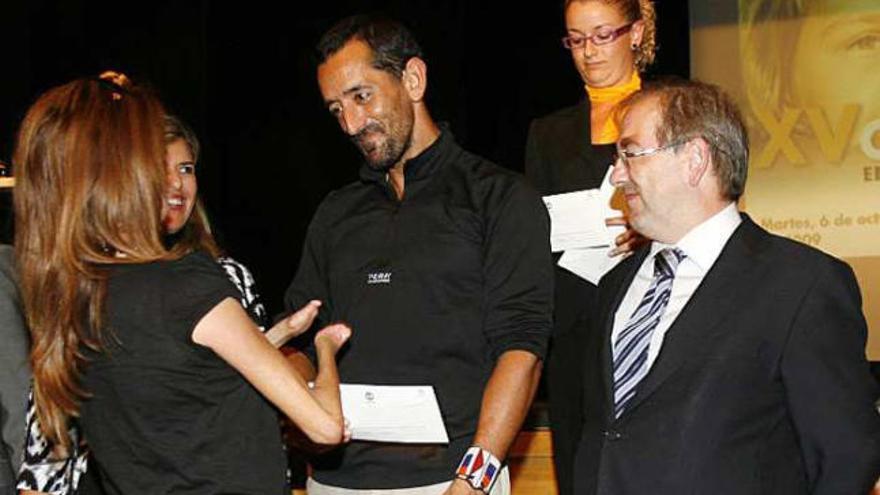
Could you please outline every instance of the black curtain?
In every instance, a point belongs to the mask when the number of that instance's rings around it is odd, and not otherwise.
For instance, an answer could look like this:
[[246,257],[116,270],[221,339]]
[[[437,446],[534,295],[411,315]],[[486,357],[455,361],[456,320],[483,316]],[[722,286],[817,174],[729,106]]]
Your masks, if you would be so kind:
[[[0,159],[9,160],[17,124],[30,103],[44,90],[73,78],[112,68],[154,85],[169,108],[193,125],[204,145],[199,172],[200,191],[226,250],[252,269],[271,312],[281,311],[281,297],[297,266],[304,232],[318,203],[331,190],[355,179],[360,159],[323,108],[316,88],[312,46],[323,31],[339,18],[356,12],[382,11],[409,24],[426,49],[429,74],[429,106],[436,119],[449,122],[455,135],[467,148],[512,169],[521,171],[527,125],[532,118],[577,101],[584,91],[568,56],[558,41],[563,34],[561,1],[532,1],[525,7],[501,0],[356,0],[302,3],[254,1],[242,2],[177,1],[123,2],[103,0],[5,0],[0,7],[3,70],[0,79]],[[686,1],[658,0],[660,46],[658,60],[651,73],[687,76],[689,59]],[[0,202],[8,226],[9,193],[1,193]]]

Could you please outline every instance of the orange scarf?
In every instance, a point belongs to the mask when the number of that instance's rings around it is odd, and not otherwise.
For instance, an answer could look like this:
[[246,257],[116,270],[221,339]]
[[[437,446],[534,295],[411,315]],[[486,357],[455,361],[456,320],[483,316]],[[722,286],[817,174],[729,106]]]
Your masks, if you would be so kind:
[[[637,71],[633,71],[633,74],[629,81],[623,84],[609,87],[597,88],[586,86],[586,88],[591,104],[609,104],[616,105],[628,96],[641,88],[641,80]],[[609,115],[599,131],[593,143],[596,144],[608,144],[615,143],[619,137],[619,130],[614,120],[613,111],[608,114]]]

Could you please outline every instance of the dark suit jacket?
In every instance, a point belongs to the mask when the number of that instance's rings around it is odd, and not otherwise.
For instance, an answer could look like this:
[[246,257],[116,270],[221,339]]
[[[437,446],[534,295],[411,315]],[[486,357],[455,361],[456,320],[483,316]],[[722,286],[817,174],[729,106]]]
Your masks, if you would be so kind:
[[601,328],[588,343],[593,354],[586,359],[583,428],[577,456],[576,489],[579,494],[625,495],[629,494],[722,495],[867,494],[880,474],[880,419],[873,405],[879,391],[865,360],[866,329],[858,286],[848,265],[807,246],[766,233],[746,216],[701,284],[669,330],[660,353],[624,414],[616,421],[611,414],[610,333],[615,312],[648,250],[642,250],[608,273],[600,283],[598,309]]
[[[557,478],[561,495],[572,494],[571,486],[574,450],[578,439],[574,432],[579,423],[580,405],[578,393],[572,393],[580,388],[582,338],[587,334],[588,314],[592,314],[596,286],[557,266],[555,270],[555,294],[554,327],[545,369],[545,380],[548,394]],[[590,145],[589,101],[584,101],[532,122],[528,136],[525,169],[527,178],[543,196],[599,187],[609,164],[610,146],[603,150]]]
[[25,416],[30,375],[28,363],[29,339],[20,308],[20,302],[12,268],[12,251],[10,246],[2,245],[0,249],[0,422],[2,437],[0,437],[0,495],[16,493],[14,489],[17,470],[21,461],[25,439]]

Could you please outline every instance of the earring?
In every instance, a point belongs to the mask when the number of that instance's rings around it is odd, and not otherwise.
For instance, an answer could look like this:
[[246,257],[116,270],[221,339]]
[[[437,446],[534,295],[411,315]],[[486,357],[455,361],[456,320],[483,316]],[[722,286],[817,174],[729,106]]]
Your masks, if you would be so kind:
[[637,44],[632,44],[631,46],[631,50],[634,51],[635,51],[639,48]]

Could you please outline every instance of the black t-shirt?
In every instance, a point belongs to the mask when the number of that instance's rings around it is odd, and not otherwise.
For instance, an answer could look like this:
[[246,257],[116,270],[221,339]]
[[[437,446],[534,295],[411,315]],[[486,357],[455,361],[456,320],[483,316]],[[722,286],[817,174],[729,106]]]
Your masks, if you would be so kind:
[[552,286],[548,215],[539,195],[518,176],[460,148],[446,130],[432,145],[405,165],[406,197],[399,202],[382,172],[363,166],[360,181],[330,194],[320,206],[309,229],[298,272],[286,295],[286,305],[292,311],[314,298],[322,300],[318,325],[342,320],[352,325],[353,335],[338,360],[341,380],[347,383],[434,386],[450,441],[449,445],[406,445],[355,441],[312,462],[314,478],[321,483],[349,488],[404,488],[450,480],[465,450],[471,445],[477,427],[483,390],[499,356],[509,350],[524,350],[543,357],[551,326]]
[[81,424],[92,451],[100,482],[108,494],[285,494],[285,464],[276,412],[240,374],[208,348],[191,341],[192,330],[204,315],[227,297],[238,300],[239,294],[211,257],[194,253],[179,260],[136,265],[119,265],[112,269],[107,290],[105,330],[109,343],[103,353],[90,352],[82,383],[91,396],[81,406]]

